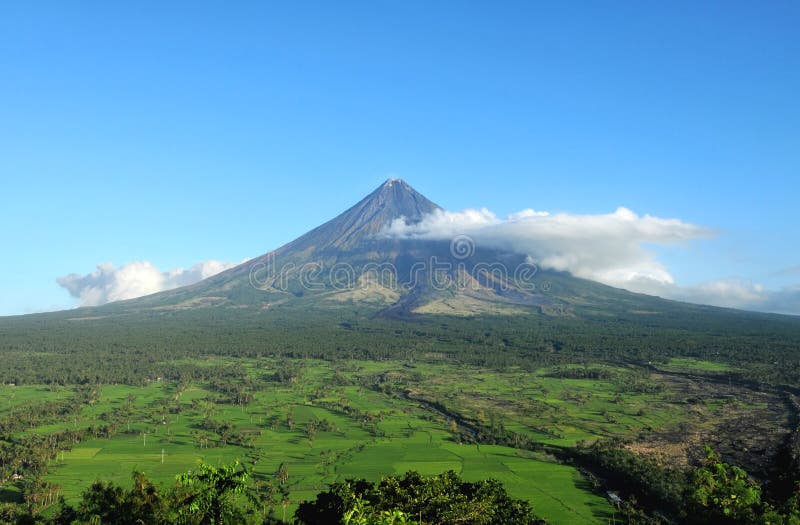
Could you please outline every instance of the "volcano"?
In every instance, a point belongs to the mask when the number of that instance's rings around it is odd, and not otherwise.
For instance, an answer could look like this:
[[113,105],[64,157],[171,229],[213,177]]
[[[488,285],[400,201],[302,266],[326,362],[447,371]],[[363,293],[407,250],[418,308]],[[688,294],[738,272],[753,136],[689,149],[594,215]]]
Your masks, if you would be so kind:
[[476,246],[465,235],[446,241],[394,238],[386,235],[386,228],[396,220],[412,224],[441,208],[400,179],[389,179],[359,202],[338,216],[281,247],[193,285],[140,298],[86,310],[120,313],[149,311],[160,312],[206,309],[227,309],[267,311],[283,308],[315,309],[357,307],[379,317],[405,318],[428,314],[463,316],[496,315],[537,315],[568,317],[616,312],[657,312],[673,309],[678,303],[614,288],[559,272],[542,270],[527,261],[524,255]]
[[514,359],[536,358],[538,363],[583,358],[590,354],[600,358],[648,361],[667,355],[690,355],[704,358],[766,351],[776,356],[795,354],[800,340],[800,321],[796,317],[756,313],[678,302],[622,290],[555,271],[538,268],[523,255],[477,245],[464,235],[444,240],[392,237],[385,230],[397,220],[411,225],[442,209],[400,179],[390,179],[342,214],[285,245],[193,285],[106,305],[0,319],[0,350],[24,356],[57,356],[63,367],[70,367],[71,357],[93,352],[129,363],[131,355],[162,361],[165,355],[190,357],[200,355],[283,355],[324,358],[363,356],[380,359],[412,355],[497,364],[513,354]]

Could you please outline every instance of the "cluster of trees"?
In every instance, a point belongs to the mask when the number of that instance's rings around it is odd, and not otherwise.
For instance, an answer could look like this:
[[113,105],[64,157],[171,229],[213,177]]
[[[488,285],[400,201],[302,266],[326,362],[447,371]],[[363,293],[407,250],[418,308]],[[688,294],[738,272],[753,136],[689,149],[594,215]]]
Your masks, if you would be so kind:
[[544,522],[535,516],[528,502],[511,498],[499,482],[493,479],[475,482],[463,481],[453,470],[436,476],[424,477],[415,472],[409,472],[402,476],[387,477],[377,484],[362,480],[351,480],[334,484],[326,491],[319,494],[315,501],[302,503],[296,513],[297,522],[308,525],[326,523],[367,524],[410,523],[490,525],[496,524],[519,525],[539,524]]
[[[238,463],[218,468],[201,462],[197,469],[177,475],[174,486],[165,488],[156,485],[141,472],[133,472],[131,487],[124,488],[113,483],[97,481],[88,488],[77,505],[69,505],[61,498],[56,510],[47,516],[39,515],[38,510],[8,504],[0,505],[0,525],[128,525],[137,523],[203,525],[287,523],[286,509],[289,502],[289,493],[280,471],[275,481],[255,479]],[[389,525],[435,523],[443,525],[536,525],[545,523],[536,517],[527,502],[509,497],[500,483],[494,480],[467,482],[451,471],[434,477],[424,477],[414,472],[385,478],[378,485],[361,479],[332,484],[314,500],[301,503],[292,521],[301,524]],[[278,519],[278,507],[283,511]]]
[[55,421],[62,420],[65,416],[79,412],[83,407],[83,403],[79,396],[57,401],[37,402],[30,402],[11,408],[5,417],[0,418],[0,436],[4,436],[30,428]]
[[175,485],[167,489],[154,485],[142,472],[133,472],[131,488],[126,489],[110,482],[96,481],[84,492],[81,501],[75,506],[66,504],[62,498],[55,512],[49,516],[43,516],[34,511],[9,505],[0,508],[0,524],[63,525],[88,524],[119,525],[140,523],[155,524],[185,524],[268,523],[272,521],[248,519],[243,508],[239,505],[237,497],[244,494],[248,488],[249,474],[237,464],[218,468],[205,464],[200,464],[197,469],[177,476]]
[[698,525],[711,523],[723,525],[800,525],[800,480],[795,479],[795,489],[784,497],[774,493],[769,495],[764,487],[739,467],[725,463],[715,451],[706,447],[706,457],[699,467],[687,470],[662,465],[656,461],[632,453],[612,442],[606,442],[579,449],[574,459],[593,470],[587,475],[600,486],[593,474],[599,474],[608,486],[621,487],[620,510],[630,524],[655,525],[678,522],[690,525]]
[[68,451],[76,444],[84,440],[91,431],[86,428],[81,429],[68,429],[45,435],[34,434],[22,436],[16,439],[0,440],[0,484],[14,478],[30,478],[44,475],[51,460],[56,459],[59,452]]
[[11,482],[19,488],[26,509],[31,513],[53,505],[62,488],[44,480],[52,461],[91,435],[97,436],[103,432],[110,433],[107,425],[96,427],[80,428],[76,425],[72,428],[44,434],[20,434],[20,431],[44,424],[52,423],[76,416],[84,406],[94,404],[99,398],[99,388],[82,385],[76,387],[74,395],[55,401],[28,403],[13,408],[0,418],[0,487]]
[[616,439],[596,442],[587,447],[580,446],[572,452],[572,457],[580,467],[588,469],[587,476],[594,480],[596,476],[604,480],[607,486],[624,489],[621,493],[624,499],[634,498],[641,505],[649,509],[659,509],[674,515],[680,514],[688,484],[688,476],[685,470],[663,465],[654,459],[635,454],[625,448]]
[[586,365],[580,366],[559,366],[554,368],[545,376],[563,379],[583,379],[606,380],[614,380],[619,376],[618,372],[605,368]]
[[[218,420],[207,418],[202,420],[199,426],[208,433],[198,432],[192,433],[196,441],[198,448],[212,448],[218,446],[222,447],[232,444],[248,448],[252,446],[257,436],[254,431],[237,429],[231,422],[224,420]],[[211,437],[216,434],[216,438]]]

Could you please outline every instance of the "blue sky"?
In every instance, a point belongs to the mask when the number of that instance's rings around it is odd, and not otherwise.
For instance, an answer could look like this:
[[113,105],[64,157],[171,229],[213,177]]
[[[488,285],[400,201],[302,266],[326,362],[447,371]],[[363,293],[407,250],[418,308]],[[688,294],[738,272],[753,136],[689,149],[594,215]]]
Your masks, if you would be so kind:
[[448,210],[486,207],[501,217],[525,208],[577,214],[609,214],[619,207],[714,229],[714,238],[649,247],[681,286],[692,287],[720,279],[762,285],[767,292],[792,292],[800,282],[798,179],[800,162],[800,5],[796,2],[506,2],[171,2],[4,2],[0,9],[0,239],[4,255],[0,264],[0,316],[78,305],[56,281],[59,276],[91,273],[98,263],[147,261],[163,271],[211,259],[234,262],[269,251],[344,210],[388,177],[401,177]]

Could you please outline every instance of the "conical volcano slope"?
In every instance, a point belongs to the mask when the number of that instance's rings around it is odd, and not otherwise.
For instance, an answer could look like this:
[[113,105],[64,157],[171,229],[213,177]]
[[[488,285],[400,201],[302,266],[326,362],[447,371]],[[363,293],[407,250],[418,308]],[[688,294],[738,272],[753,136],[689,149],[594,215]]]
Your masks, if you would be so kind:
[[316,228],[277,250],[275,254],[289,254],[293,252],[316,253],[356,249],[364,242],[379,234],[381,230],[396,219],[402,218],[409,222],[419,221],[423,216],[440,208],[400,179],[389,179],[373,192],[345,212],[328,222]]
[[543,271],[528,263],[524,254],[508,253],[473,245],[464,253],[448,240],[436,241],[390,237],[382,232],[394,221],[416,222],[441,208],[400,179],[390,179],[343,213],[282,247],[193,285],[132,300],[84,310],[87,314],[149,312],[160,315],[168,312],[215,308],[269,312],[282,308],[305,310],[350,307],[371,315],[398,317],[432,314],[464,316],[487,315],[545,315],[549,317],[579,317],[646,312],[704,311],[708,308],[633,293],[575,277],[563,272]]

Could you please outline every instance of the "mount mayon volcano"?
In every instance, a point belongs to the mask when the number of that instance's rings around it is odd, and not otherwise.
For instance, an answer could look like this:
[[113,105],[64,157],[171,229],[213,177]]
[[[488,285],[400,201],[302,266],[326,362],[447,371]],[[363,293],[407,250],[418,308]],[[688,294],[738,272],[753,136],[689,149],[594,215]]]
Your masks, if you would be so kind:
[[522,254],[478,246],[467,236],[457,236],[448,241],[390,237],[386,231],[396,220],[411,226],[441,208],[400,179],[390,179],[342,214],[280,248],[195,284],[144,297],[79,311],[114,313],[151,311],[157,313],[203,309],[245,309],[267,312],[282,308],[323,309],[351,306],[377,317],[405,318],[426,314],[465,316],[538,315],[557,317],[608,316],[615,312],[642,317],[680,309],[687,313],[714,309],[637,294],[575,277],[567,273],[539,269]]

